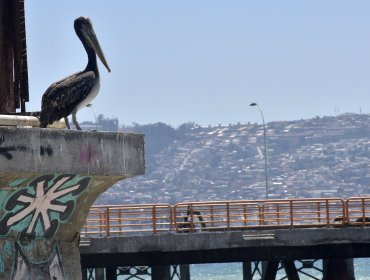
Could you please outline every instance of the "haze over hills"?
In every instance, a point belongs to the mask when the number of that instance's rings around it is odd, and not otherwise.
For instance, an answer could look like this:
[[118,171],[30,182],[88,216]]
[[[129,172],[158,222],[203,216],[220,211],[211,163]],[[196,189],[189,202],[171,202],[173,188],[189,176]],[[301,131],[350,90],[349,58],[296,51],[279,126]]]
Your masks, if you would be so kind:
[[[223,126],[201,127],[191,123],[185,124],[176,129],[162,123],[146,125],[136,125],[122,128],[126,132],[145,133],[147,175],[125,180],[112,187],[97,200],[96,204],[161,203],[173,203],[188,201],[263,199],[266,193],[263,151],[263,125],[251,123]],[[343,198],[370,194],[370,114],[345,114],[334,117],[317,117],[312,119],[280,122],[270,122],[266,124],[266,135],[268,170],[268,198],[333,197]]]

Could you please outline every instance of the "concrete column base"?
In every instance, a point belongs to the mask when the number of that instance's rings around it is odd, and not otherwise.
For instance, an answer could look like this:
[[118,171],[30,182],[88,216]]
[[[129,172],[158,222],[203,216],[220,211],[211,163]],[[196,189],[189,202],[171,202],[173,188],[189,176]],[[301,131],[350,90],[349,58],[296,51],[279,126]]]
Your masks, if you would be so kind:
[[78,246],[80,232],[90,208],[98,196],[118,181],[144,173],[144,142],[143,135],[62,130],[9,128],[0,127],[0,279],[82,279],[79,247]]

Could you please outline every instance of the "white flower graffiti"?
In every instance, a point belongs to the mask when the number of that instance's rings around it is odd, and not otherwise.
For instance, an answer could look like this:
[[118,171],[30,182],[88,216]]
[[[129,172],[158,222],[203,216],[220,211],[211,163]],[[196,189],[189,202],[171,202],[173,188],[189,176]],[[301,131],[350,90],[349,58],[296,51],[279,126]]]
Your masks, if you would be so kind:
[[37,183],[36,192],[34,197],[25,195],[21,195],[18,199],[19,202],[23,202],[29,205],[12,217],[7,221],[7,226],[10,226],[16,223],[34,211],[34,214],[30,223],[27,230],[27,233],[31,233],[39,216],[41,217],[46,231],[50,228],[50,218],[48,214],[48,210],[56,211],[61,213],[66,210],[67,206],[61,205],[53,204],[53,201],[58,198],[77,189],[80,185],[75,185],[69,188],[57,191],[60,186],[71,177],[64,177],[55,183],[55,185],[47,191],[44,190],[44,186],[47,182],[43,181]]
[[[6,235],[11,228],[29,236],[36,236],[36,228],[38,224],[42,227],[45,238],[54,235],[60,223],[68,219],[73,210],[77,196],[89,185],[90,177],[79,177],[75,175],[65,174],[57,177],[50,175],[46,175],[39,177],[34,180],[25,188],[23,188],[11,195],[4,208],[9,212],[0,220],[0,235]],[[29,222],[25,223],[26,219]]]

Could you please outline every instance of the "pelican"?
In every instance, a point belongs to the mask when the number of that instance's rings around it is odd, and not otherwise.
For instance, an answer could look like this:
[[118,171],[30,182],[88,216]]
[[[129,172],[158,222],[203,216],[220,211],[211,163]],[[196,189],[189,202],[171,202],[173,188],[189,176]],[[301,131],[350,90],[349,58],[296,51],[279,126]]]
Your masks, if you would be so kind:
[[88,58],[88,62],[86,68],[82,71],[78,72],[52,84],[49,87],[43,95],[40,117],[40,127],[44,128],[63,117],[69,130],[70,128],[68,120],[68,116],[72,114],[72,120],[78,130],[81,130],[76,117],[77,111],[91,103],[98,93],[100,86],[100,80],[96,56],[97,55],[109,72],[111,71],[94,31],[91,20],[85,17],[79,17],[74,22],[74,28],[77,35],[81,41],[86,51]]

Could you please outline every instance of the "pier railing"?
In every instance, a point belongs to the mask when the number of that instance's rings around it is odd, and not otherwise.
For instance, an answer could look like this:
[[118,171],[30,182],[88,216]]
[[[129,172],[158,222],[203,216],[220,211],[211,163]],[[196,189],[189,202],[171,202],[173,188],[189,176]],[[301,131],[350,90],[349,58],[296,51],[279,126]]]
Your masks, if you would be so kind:
[[96,206],[92,207],[80,235],[94,237],[135,235],[169,233],[191,233],[203,231],[215,231],[282,228],[323,227],[370,226],[370,197],[354,197],[345,200],[337,198],[270,200],[238,201],[191,202],[179,203],[175,205],[163,204],[123,205]]

